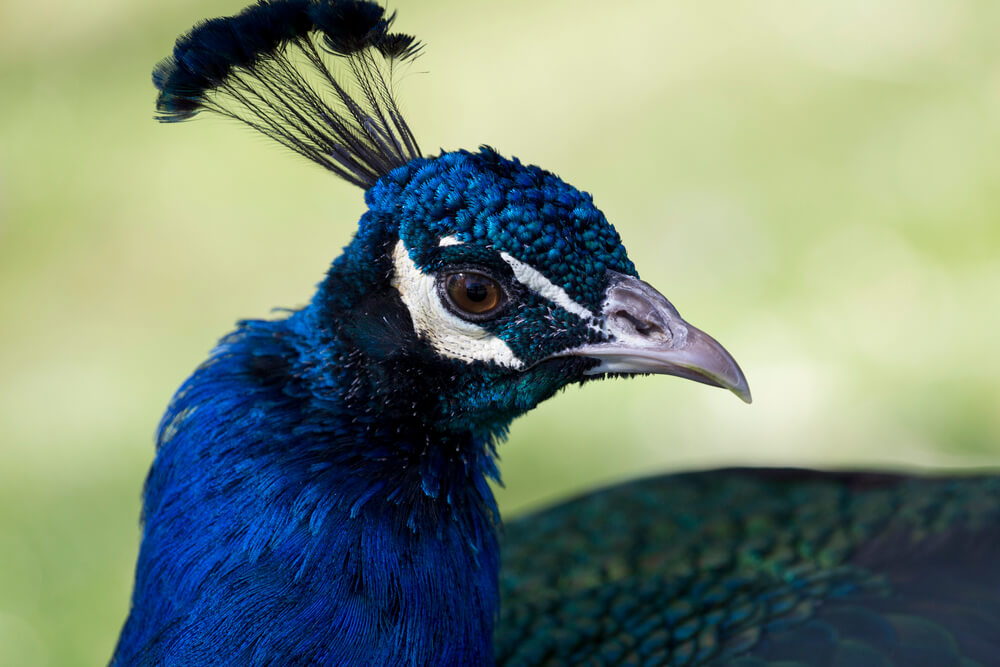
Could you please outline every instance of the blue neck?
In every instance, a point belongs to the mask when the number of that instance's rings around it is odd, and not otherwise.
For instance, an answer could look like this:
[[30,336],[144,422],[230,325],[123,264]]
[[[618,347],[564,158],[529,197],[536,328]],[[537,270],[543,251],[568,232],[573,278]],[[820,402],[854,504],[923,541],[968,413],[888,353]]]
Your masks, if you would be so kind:
[[487,480],[497,475],[490,437],[441,432],[422,419],[419,406],[395,404],[382,379],[393,370],[373,362],[331,329],[322,303],[315,304],[283,320],[243,322],[179,390],[161,424],[156,458],[145,489],[144,530],[131,611],[112,664],[256,664],[279,656],[285,664],[490,665],[493,621],[498,604],[498,514]]

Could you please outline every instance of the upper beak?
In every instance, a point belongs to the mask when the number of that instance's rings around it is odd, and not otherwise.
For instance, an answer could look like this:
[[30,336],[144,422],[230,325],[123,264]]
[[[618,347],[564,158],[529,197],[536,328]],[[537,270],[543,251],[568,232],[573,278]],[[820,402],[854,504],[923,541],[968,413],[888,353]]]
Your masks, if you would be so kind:
[[746,378],[733,357],[712,337],[684,321],[670,302],[650,285],[636,278],[610,271],[610,284],[607,290],[603,310],[607,341],[566,350],[554,356],[583,356],[599,360],[599,364],[585,371],[589,375],[608,373],[648,373],[673,375],[728,389],[749,404],[752,400]]

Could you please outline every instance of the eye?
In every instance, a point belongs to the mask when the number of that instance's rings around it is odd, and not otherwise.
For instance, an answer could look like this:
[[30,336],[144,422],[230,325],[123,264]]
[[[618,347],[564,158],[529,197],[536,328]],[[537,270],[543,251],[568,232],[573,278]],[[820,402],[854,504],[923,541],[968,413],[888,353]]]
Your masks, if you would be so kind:
[[443,279],[443,289],[448,301],[458,315],[472,320],[483,319],[491,315],[503,305],[504,299],[504,293],[499,283],[489,276],[472,270],[446,274]]

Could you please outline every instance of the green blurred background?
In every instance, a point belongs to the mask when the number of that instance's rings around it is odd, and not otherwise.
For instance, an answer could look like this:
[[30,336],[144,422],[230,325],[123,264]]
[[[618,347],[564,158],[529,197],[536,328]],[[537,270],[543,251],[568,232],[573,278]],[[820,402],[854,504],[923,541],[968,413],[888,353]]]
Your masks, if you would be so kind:
[[[714,465],[781,464],[893,468],[988,467],[1000,462],[1000,44],[997,0],[744,0],[526,1],[394,0],[399,29],[422,36],[427,52],[400,82],[406,113],[426,152],[487,144],[550,169],[591,193],[623,235],[641,274],[671,298],[687,318],[719,338],[742,363],[755,395],[752,407],[718,390],[660,377],[576,387],[517,422],[501,450],[507,487],[498,498],[508,514],[631,476]],[[138,535],[139,493],[153,451],[152,432],[172,392],[236,319],[304,303],[364,209],[361,192],[241,127],[208,118],[176,127],[155,124],[149,69],[196,20],[239,10],[240,0],[4,2],[0,14],[0,665],[86,665],[106,662],[126,611]]]

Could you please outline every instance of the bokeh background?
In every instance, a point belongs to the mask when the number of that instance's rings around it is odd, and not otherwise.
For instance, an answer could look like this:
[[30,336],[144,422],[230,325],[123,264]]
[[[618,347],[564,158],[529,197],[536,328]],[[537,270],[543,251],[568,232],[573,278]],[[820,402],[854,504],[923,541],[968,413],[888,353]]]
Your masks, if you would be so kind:
[[[630,476],[707,466],[777,464],[902,469],[995,467],[1000,460],[1000,90],[1000,4],[993,0],[700,0],[393,1],[399,29],[420,35],[429,46],[399,84],[406,111],[426,152],[489,143],[589,190],[623,235],[642,276],[666,293],[689,320],[717,336],[741,362],[755,395],[752,407],[721,391],[662,377],[574,387],[517,422],[501,450],[507,487],[498,496],[508,515]],[[267,315],[272,307],[302,305],[354,228],[363,207],[361,192],[241,127],[209,118],[174,127],[155,124],[149,69],[196,20],[240,10],[241,0],[0,2],[0,665],[92,665],[106,662],[128,605],[142,480],[153,453],[152,432],[172,392],[237,318]]]

